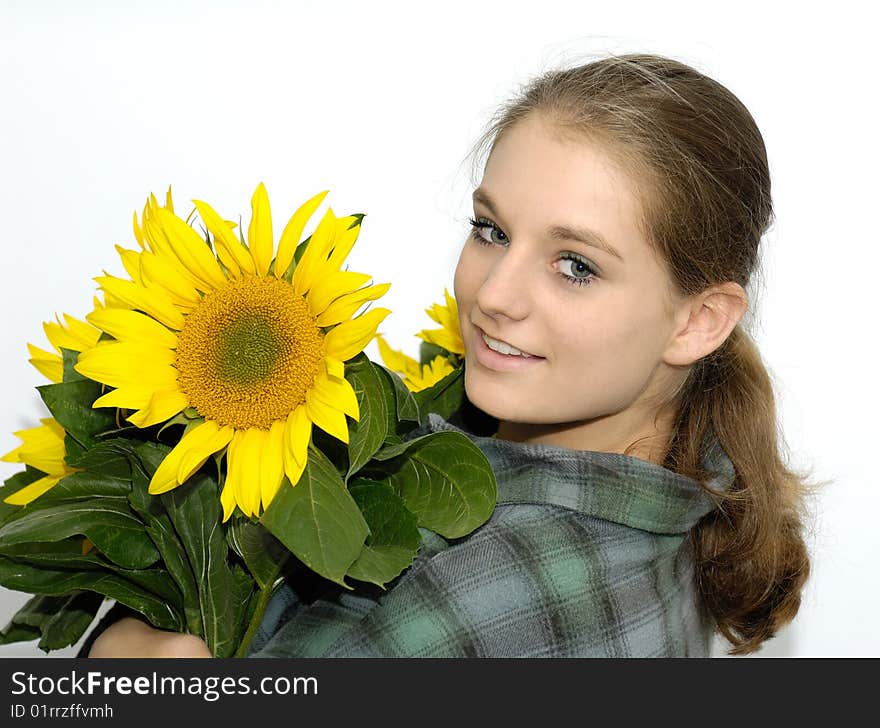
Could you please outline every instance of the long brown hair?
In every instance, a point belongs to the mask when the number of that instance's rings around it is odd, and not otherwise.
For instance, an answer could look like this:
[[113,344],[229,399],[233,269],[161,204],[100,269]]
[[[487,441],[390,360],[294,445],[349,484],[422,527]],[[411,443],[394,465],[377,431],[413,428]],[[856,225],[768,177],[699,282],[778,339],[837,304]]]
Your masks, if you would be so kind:
[[[610,56],[574,67],[546,72],[527,83],[498,111],[470,154],[477,156],[488,146],[489,155],[502,134],[526,117],[537,113],[564,134],[596,143],[629,174],[642,202],[642,230],[666,263],[673,283],[683,295],[695,294],[716,283],[735,281],[745,288],[753,281],[759,259],[759,242],[773,220],[769,168],[763,139],[751,114],[735,95],[721,84],[679,61],[648,54]],[[731,644],[730,655],[753,652],[796,615],[811,565],[803,535],[807,514],[806,497],[814,487],[782,461],[784,441],[778,426],[772,381],[754,343],[741,322],[718,349],[693,364],[683,385],[665,401],[676,423],[662,465],[705,484],[712,474],[701,467],[702,455],[716,438],[734,465],[735,481],[723,494],[714,493],[720,507],[703,518],[690,532],[699,591],[716,628]]]

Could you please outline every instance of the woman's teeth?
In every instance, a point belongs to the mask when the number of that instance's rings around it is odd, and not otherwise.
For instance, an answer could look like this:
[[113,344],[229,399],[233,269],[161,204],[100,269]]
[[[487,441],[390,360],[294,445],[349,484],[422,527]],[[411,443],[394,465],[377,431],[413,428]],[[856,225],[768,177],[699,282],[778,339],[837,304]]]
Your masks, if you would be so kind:
[[531,355],[525,353],[501,341],[496,340],[483,333],[482,336],[488,347],[493,350],[502,354],[520,356],[527,358],[532,358]]

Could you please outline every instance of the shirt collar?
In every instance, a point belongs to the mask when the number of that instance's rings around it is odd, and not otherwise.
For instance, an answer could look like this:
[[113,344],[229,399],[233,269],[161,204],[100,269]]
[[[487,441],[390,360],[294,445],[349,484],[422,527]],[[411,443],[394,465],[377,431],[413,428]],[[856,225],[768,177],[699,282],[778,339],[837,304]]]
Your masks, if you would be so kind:
[[[497,504],[514,503],[550,504],[642,530],[663,534],[685,533],[701,518],[717,506],[716,500],[695,480],[648,461],[621,454],[579,450],[540,444],[522,443],[476,435],[450,423],[435,413],[429,413],[424,429],[428,431],[455,431],[466,435],[476,444],[488,459],[496,476],[498,488]],[[724,491],[731,485],[734,472],[731,462],[716,440],[702,462],[714,475],[707,484],[713,491]]]

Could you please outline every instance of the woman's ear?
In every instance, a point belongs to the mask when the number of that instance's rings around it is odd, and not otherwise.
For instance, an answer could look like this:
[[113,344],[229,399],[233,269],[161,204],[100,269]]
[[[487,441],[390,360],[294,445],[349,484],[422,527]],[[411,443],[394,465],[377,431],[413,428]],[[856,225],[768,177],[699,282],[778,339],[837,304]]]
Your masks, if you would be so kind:
[[685,299],[676,313],[676,326],[672,337],[663,356],[663,362],[673,366],[687,366],[706,356],[721,346],[747,310],[748,299],[743,287],[733,281],[712,285],[700,293]]

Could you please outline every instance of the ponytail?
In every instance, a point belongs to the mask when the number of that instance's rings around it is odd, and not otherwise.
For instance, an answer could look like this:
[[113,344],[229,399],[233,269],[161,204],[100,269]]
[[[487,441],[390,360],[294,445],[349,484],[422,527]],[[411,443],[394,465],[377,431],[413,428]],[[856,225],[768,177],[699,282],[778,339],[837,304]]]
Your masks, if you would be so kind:
[[804,496],[810,488],[801,476],[788,469],[780,458],[774,395],[771,380],[753,341],[738,325],[720,348],[696,364],[682,394],[677,433],[663,465],[705,483],[712,474],[701,468],[701,456],[711,444],[713,434],[734,466],[735,477],[727,492],[712,492],[721,506],[701,519],[689,533],[695,557],[697,582],[703,601],[719,632],[733,645],[729,655],[752,653],[797,615],[801,593],[810,571],[808,554],[802,533],[805,519]]

